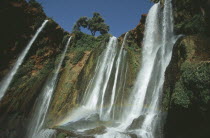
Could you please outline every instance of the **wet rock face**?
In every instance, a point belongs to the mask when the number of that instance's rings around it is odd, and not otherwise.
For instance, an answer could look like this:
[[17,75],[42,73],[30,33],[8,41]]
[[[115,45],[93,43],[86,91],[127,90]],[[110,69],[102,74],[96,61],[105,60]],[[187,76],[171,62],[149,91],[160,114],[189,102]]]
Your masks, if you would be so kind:
[[134,119],[129,128],[129,129],[133,130],[131,129],[139,129],[137,128],[141,127],[142,124],[145,118],[145,116],[143,115],[139,116],[138,118]]

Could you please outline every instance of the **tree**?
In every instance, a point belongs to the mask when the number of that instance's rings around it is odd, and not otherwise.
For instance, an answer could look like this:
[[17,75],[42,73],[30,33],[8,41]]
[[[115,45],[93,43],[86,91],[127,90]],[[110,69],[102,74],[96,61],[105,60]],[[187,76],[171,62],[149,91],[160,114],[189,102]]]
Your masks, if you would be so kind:
[[73,31],[80,31],[80,27],[82,27],[86,28],[88,25],[88,18],[86,17],[82,17],[79,19],[78,20],[76,23],[73,27]]
[[99,13],[95,12],[94,14],[93,12],[93,16],[92,18],[82,17],[77,21],[73,28],[74,31],[80,31],[80,27],[86,28],[91,31],[91,33],[94,37],[95,35],[95,34],[98,30],[101,34],[105,34],[108,33],[109,29],[109,26],[104,23],[104,20]]
[[77,25],[80,26],[84,27],[85,29],[88,25],[88,17],[82,17],[77,21]]

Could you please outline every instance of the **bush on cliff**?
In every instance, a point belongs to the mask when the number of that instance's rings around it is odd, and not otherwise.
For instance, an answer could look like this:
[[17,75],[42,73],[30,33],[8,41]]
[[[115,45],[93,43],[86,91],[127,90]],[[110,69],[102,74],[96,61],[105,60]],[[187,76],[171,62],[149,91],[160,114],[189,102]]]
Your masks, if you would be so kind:
[[174,104],[178,105],[185,108],[188,108],[190,104],[195,104],[201,108],[199,109],[205,110],[208,108],[207,106],[210,101],[210,64],[208,63],[204,63],[194,64],[186,62],[182,65],[181,70],[182,74],[180,80],[176,83],[174,92],[172,96],[172,97]]
[[181,30],[186,34],[191,34],[204,33],[208,33],[205,31],[207,31],[206,29],[207,25],[205,24],[205,20],[203,16],[201,14],[198,14],[194,15],[191,19],[187,20],[186,20],[180,23],[175,25],[175,29],[177,30]]

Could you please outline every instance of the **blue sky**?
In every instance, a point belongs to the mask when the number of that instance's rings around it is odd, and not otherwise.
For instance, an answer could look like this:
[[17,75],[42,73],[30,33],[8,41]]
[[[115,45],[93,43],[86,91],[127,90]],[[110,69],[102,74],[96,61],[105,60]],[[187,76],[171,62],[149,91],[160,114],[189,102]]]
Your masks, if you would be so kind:
[[152,5],[152,3],[148,0],[36,0],[41,3],[44,8],[45,13],[46,12],[47,16],[51,17],[62,27],[67,31],[69,32],[71,31],[74,24],[81,16],[85,16],[92,17],[92,13],[94,12],[98,12],[102,15],[105,20],[105,21],[110,27],[110,33],[115,36],[119,36],[124,33],[134,28],[139,22],[141,15],[141,14],[148,13],[149,10]]

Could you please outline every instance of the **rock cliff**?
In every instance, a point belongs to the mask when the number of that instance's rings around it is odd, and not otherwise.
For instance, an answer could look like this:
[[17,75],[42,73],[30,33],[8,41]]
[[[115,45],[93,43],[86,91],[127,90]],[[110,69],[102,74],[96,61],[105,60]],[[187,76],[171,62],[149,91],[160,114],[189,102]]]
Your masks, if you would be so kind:
[[166,138],[197,138],[199,137],[206,138],[210,136],[209,129],[210,131],[210,107],[210,71],[209,73],[210,67],[209,61],[210,57],[209,49],[210,47],[209,43],[210,38],[209,33],[209,9],[210,5],[208,0],[199,1],[193,0],[179,1],[181,0],[173,0],[175,30],[178,35],[183,34],[180,38],[176,43],[173,50],[173,54],[171,62],[166,72],[165,77],[166,78],[164,86],[163,109],[167,111],[168,113],[166,121],[165,130],[166,134],[165,135]]

